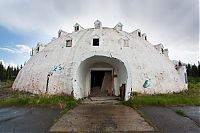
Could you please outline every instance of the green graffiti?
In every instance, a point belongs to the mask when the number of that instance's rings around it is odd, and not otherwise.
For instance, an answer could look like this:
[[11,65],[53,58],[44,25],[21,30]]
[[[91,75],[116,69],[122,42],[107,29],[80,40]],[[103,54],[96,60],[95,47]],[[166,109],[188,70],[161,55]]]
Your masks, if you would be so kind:
[[149,80],[145,80],[144,84],[143,85],[144,88],[146,88],[150,86],[150,81]]

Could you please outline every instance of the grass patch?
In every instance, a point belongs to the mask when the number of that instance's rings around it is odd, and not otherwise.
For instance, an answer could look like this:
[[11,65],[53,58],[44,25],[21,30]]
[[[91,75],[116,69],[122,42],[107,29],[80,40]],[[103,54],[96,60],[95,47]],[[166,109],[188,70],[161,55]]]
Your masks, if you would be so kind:
[[75,100],[73,97],[65,95],[60,95],[52,96],[44,95],[40,95],[24,94],[20,92],[17,92],[17,93],[10,97],[8,97],[4,99],[0,100],[0,106],[43,106],[58,107],[63,109],[66,108],[71,108],[79,104],[79,101]]
[[60,95],[52,95],[54,96],[46,95],[34,95],[30,93],[25,92],[13,91],[11,88],[13,81],[9,80],[5,81],[1,81],[0,84],[0,106],[41,106],[56,107],[67,110],[70,108],[72,108],[79,104],[80,102],[79,100],[75,100],[72,96],[62,94]]
[[197,97],[187,96],[188,97],[182,96],[159,96],[155,95],[151,96],[151,95],[149,96],[140,96],[136,97],[133,99],[129,100],[126,102],[124,102],[124,104],[129,106],[146,105],[158,105],[162,106],[169,105],[200,105],[200,97],[196,96]]
[[185,117],[187,117],[187,116],[183,110],[179,110],[179,109],[175,111],[178,115]]
[[8,80],[4,81],[0,81],[0,89],[4,89],[8,88],[12,86],[13,82],[12,80]]
[[200,105],[200,78],[193,78],[189,77],[189,83],[188,88],[190,88],[186,91],[183,91],[179,93],[168,94],[164,94],[148,95],[139,94],[135,92],[131,94],[131,99],[125,102],[124,103],[124,104],[132,107],[136,107],[142,105],[157,105],[161,106],[174,105]]

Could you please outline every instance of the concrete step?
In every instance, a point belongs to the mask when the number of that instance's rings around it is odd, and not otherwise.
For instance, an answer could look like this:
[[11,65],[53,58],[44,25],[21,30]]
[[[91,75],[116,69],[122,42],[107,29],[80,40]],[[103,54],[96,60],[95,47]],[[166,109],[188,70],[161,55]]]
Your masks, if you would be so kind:
[[100,101],[113,100],[119,100],[121,98],[112,96],[108,96],[106,97],[89,97],[89,99],[91,99],[93,101]]
[[90,97],[86,99],[85,99],[81,102],[84,104],[116,104],[120,103],[120,100],[119,99],[121,98],[117,97],[113,97],[109,96],[111,97]]

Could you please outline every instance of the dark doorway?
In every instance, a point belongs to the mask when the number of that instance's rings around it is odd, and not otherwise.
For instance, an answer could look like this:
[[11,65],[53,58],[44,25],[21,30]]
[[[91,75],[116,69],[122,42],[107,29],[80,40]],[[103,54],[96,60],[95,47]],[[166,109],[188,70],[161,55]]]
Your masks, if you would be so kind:
[[103,80],[105,72],[106,71],[91,71],[91,88],[97,87],[101,88],[101,87]]
[[96,71],[92,70],[91,73],[91,91],[90,96],[103,96],[112,95],[112,71],[104,71],[98,70]]

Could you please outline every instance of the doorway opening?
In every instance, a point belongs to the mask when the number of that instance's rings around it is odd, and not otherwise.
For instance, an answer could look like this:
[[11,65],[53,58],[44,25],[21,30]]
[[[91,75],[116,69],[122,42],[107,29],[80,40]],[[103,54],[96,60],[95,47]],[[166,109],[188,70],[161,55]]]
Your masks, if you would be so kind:
[[90,96],[112,96],[113,94],[113,84],[112,71],[110,70],[91,70],[91,85]]

